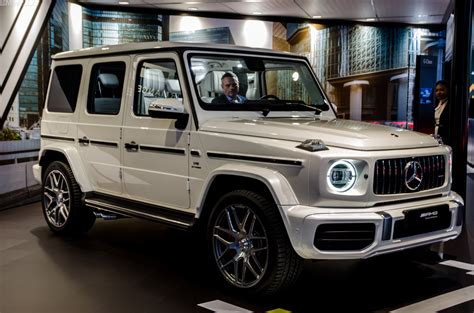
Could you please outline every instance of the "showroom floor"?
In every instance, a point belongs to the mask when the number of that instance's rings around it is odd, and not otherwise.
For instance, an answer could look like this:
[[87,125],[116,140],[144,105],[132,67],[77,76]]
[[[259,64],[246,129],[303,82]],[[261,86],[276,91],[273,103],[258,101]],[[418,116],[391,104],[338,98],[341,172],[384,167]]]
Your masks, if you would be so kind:
[[329,261],[307,262],[301,279],[291,292],[272,298],[249,298],[234,294],[218,285],[209,276],[202,261],[204,257],[200,252],[191,233],[165,228],[155,223],[134,219],[122,219],[114,221],[98,220],[92,230],[82,238],[65,238],[53,235],[44,222],[39,202],[24,206],[0,211],[0,313],[113,312],[208,312],[215,311],[252,312],[390,312],[474,312],[474,262],[449,262],[444,265],[429,260],[412,262],[386,256],[360,261]]

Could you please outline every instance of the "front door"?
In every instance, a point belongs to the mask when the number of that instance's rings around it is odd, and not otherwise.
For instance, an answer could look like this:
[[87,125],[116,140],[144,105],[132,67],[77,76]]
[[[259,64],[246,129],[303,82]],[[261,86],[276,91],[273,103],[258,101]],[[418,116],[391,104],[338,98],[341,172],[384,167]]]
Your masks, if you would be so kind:
[[131,199],[173,209],[187,210],[189,206],[188,157],[188,140],[190,124],[190,120],[184,130],[175,128],[175,119],[153,118],[148,114],[148,108],[151,103],[164,102],[186,107],[187,97],[183,97],[181,86],[182,78],[177,55],[173,53],[161,53],[150,56],[137,56],[134,62],[134,66],[137,70],[137,74],[133,83],[133,102],[128,105],[123,127],[123,175],[125,192]]

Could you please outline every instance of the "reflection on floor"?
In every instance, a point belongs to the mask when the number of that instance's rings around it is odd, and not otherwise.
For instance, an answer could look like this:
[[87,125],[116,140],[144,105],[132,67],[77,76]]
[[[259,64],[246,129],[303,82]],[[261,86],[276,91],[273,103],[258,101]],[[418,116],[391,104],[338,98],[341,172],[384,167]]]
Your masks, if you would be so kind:
[[299,282],[292,291],[274,298],[248,298],[221,288],[209,275],[205,265],[205,257],[191,234],[163,227],[155,223],[132,219],[123,219],[115,221],[99,221],[87,235],[80,238],[65,238],[53,235],[43,220],[39,202],[29,205],[0,212],[0,313],[33,312],[61,313],[88,312],[210,312],[198,304],[218,300],[253,312],[264,312],[279,309],[295,312],[387,312],[397,310],[404,313],[415,305],[418,310],[435,307],[444,312],[474,312],[474,301],[468,295],[456,302],[459,293],[465,292],[472,293],[474,275],[468,275],[466,270],[456,267],[437,264],[432,259],[408,261],[399,256],[386,256],[359,261],[330,261],[308,262]]

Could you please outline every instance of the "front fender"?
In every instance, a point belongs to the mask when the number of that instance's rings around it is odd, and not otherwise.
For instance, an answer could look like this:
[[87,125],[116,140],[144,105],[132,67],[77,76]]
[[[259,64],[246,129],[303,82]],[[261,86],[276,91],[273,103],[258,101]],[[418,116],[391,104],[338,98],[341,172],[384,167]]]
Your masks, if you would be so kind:
[[250,178],[257,180],[265,184],[272,195],[275,202],[278,206],[295,205],[299,203],[297,198],[291,186],[287,180],[282,174],[275,170],[248,165],[240,164],[227,164],[213,170],[208,176],[204,183],[204,186],[198,199],[198,215],[204,204],[211,185],[215,178],[221,175],[232,175]]

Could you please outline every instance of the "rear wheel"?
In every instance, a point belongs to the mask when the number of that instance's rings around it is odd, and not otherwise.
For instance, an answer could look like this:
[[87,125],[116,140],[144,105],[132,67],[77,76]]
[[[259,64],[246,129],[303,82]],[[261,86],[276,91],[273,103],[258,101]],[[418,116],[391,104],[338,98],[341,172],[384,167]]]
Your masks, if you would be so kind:
[[82,205],[82,193],[78,184],[75,179],[71,169],[67,164],[60,161],[53,161],[47,168],[43,177],[42,200],[43,214],[48,225],[53,232],[63,234],[79,234],[88,231],[93,225],[95,221],[95,217],[92,210]]
[[245,190],[238,190],[226,194],[218,201],[211,214],[207,231],[207,238],[210,256],[219,276],[231,287],[253,294],[273,294],[292,285],[297,279],[301,270],[303,261],[295,252],[290,243],[277,208],[273,203],[264,197],[254,192]]

